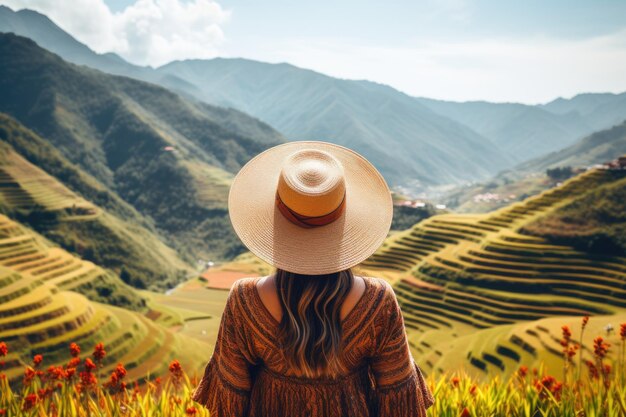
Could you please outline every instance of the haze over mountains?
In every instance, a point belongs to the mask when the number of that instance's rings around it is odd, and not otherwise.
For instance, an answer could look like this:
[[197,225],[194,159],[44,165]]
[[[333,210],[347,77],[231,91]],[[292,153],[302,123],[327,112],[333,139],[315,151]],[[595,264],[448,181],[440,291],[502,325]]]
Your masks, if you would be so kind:
[[534,106],[512,103],[467,102],[461,103],[410,97],[390,87],[366,81],[341,80],[286,64],[269,64],[242,59],[221,59],[176,61],[156,69],[133,65],[114,54],[97,54],[62,30],[45,16],[29,10],[14,11],[0,5],[0,31],[10,31],[32,38],[41,45],[70,61],[112,73],[129,76],[160,84],[183,94],[209,103],[236,108],[265,121],[285,135],[288,140],[326,140],[354,148],[374,162],[392,185],[420,184],[425,185],[448,184],[487,179],[501,170],[568,146],[592,132],[621,122],[626,114],[626,94],[582,94],[569,100],[559,99],[544,105]]

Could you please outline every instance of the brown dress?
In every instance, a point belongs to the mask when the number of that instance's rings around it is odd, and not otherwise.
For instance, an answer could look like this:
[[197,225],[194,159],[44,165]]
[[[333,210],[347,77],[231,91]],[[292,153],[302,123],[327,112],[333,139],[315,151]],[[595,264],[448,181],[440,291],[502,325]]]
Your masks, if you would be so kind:
[[349,373],[333,378],[303,378],[287,367],[276,339],[278,323],[262,302],[256,286],[257,278],[246,278],[237,281],[231,289],[222,318],[214,352],[205,369],[203,377],[193,393],[193,399],[208,408],[212,417],[267,417],[290,416],[324,417],[337,416],[364,417],[423,417],[434,400],[420,370],[410,354],[402,316],[392,287],[382,279],[365,277],[365,293],[342,321],[344,343],[343,360]]

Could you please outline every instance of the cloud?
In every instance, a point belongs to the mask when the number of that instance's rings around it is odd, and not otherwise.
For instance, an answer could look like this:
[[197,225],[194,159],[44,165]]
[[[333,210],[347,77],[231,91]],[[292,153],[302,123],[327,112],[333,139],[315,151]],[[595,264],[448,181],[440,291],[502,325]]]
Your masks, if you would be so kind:
[[0,2],[14,9],[28,8],[45,14],[64,30],[99,53],[114,52],[135,64],[158,66],[177,59],[200,58],[211,58],[216,56],[224,38],[222,27],[229,19],[230,11],[225,10],[214,0],[137,0],[120,12],[113,13],[103,0],[2,0]]
[[609,35],[580,39],[560,39],[543,36],[516,38],[496,38],[450,41],[414,41],[402,46],[373,45],[348,39],[292,39],[288,41],[274,40],[272,50],[260,52],[253,50],[222,51],[232,55],[240,55],[272,62],[286,62],[341,78],[374,80],[394,87],[411,95],[462,101],[471,100],[514,101],[532,104],[545,102],[560,96],[569,97],[582,92],[626,92],[626,31],[622,30]]

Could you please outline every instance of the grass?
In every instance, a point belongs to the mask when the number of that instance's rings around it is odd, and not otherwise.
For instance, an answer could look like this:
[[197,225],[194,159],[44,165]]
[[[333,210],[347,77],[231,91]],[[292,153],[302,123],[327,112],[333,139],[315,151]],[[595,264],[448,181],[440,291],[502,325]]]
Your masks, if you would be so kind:
[[[601,337],[594,338],[592,343],[585,345],[582,334],[578,341],[572,339],[572,331],[568,325],[561,326],[560,348],[561,368],[558,374],[550,373],[542,366],[530,369],[525,365],[518,365],[509,378],[504,379],[499,375],[487,381],[480,381],[462,371],[427,377],[427,382],[436,402],[428,411],[428,416],[446,417],[493,416],[531,417],[566,416],[594,416],[617,417],[626,414],[626,322],[619,327],[620,339],[617,345],[609,344]],[[5,342],[0,343],[0,414],[30,417],[45,415],[54,416],[132,417],[137,416],[208,416],[207,409],[191,400],[191,395],[198,382],[198,375],[189,378],[176,358],[162,358],[168,372],[166,377],[133,377],[122,361],[106,369],[103,364],[110,361],[109,347],[100,343],[95,346],[92,355],[81,355],[80,344],[69,343],[69,361],[48,367],[46,355],[34,355],[31,362],[25,365],[21,382],[11,385],[2,370],[5,363],[12,360],[12,353]],[[610,360],[606,353],[617,349],[620,353],[618,360]],[[580,352],[585,349],[592,352],[591,359],[584,361]],[[590,322],[584,318],[579,328],[584,331]]]

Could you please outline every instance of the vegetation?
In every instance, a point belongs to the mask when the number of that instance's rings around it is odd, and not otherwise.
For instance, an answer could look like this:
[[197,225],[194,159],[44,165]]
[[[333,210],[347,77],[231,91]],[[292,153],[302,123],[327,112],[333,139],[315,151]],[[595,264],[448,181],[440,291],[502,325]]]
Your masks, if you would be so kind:
[[[532,368],[544,364],[547,373],[556,374],[562,368],[559,344],[561,324],[573,325],[581,315],[594,315],[589,331],[605,335],[606,340],[615,346],[616,334],[604,331],[613,323],[626,321],[626,270],[623,258],[605,253],[600,255],[542,237],[520,234],[520,229],[532,224],[539,218],[555,213],[589,192],[605,190],[606,201],[615,201],[609,206],[598,205],[608,223],[608,213],[612,213],[612,224],[619,227],[617,214],[623,198],[623,171],[597,170],[588,171],[536,196],[486,214],[448,214],[432,216],[407,230],[393,234],[376,253],[360,266],[361,273],[372,276],[383,276],[390,280],[402,307],[413,355],[429,374],[440,375],[461,369],[478,380],[487,381],[497,376],[505,378],[513,374],[523,363]],[[584,350],[584,360],[591,360],[590,351]],[[615,361],[618,352],[612,351],[609,356]],[[580,206],[594,206],[589,199]]]
[[[614,417],[623,416],[626,411],[625,366],[623,353],[626,346],[626,322],[620,326],[622,356],[615,364],[607,361],[606,355],[611,346],[601,337],[596,337],[589,348],[593,353],[593,359],[583,363],[577,356],[582,350],[581,346],[572,341],[572,332],[568,326],[562,326],[560,343],[562,348],[563,373],[558,377],[546,373],[543,367],[531,369],[522,365],[507,379],[495,378],[487,382],[481,382],[462,372],[443,375],[438,378],[428,377],[428,384],[435,398],[435,402],[428,412],[428,416],[449,417],[489,416],[552,417],[581,415]],[[81,347],[72,342],[69,346],[70,360],[63,365],[49,366],[45,372],[47,358],[40,354],[34,355],[31,363],[26,365],[21,383],[10,386],[0,364],[0,415],[103,416],[207,416],[208,412],[203,406],[191,400],[191,395],[198,382],[198,376],[188,378],[180,363],[175,359],[168,364],[169,374],[165,379],[160,377],[131,380],[123,363],[119,363],[108,373],[103,372],[103,362],[108,356],[105,344],[97,343],[91,355],[81,357]],[[0,341],[0,358],[9,355],[9,345]],[[583,318],[582,333],[589,318]]]
[[[268,126],[239,112],[193,102],[160,87],[133,79],[108,75],[82,67],[75,66],[40,48],[33,41],[10,34],[1,34],[0,39],[0,53],[10,65],[0,67],[0,111],[7,113],[48,141],[62,156],[103,185],[147,218],[175,249],[188,261],[200,259],[221,259],[239,250],[226,214],[227,191],[231,175],[253,156],[270,146],[284,141],[282,136]],[[207,220],[214,223],[215,229],[205,230]]]
[[546,169],[546,175],[550,178],[556,181],[563,181],[567,179],[572,177],[574,174],[573,170],[571,166],[566,166],[564,167],[557,167],[550,169]]
[[70,163],[36,135],[8,117],[0,115],[0,138],[16,145],[34,160],[64,177],[70,175],[69,183],[77,189],[106,202],[110,212],[94,204],[68,188],[60,181],[22,157],[8,143],[0,142],[0,211],[35,230],[67,250],[87,260],[112,270],[119,275],[123,267],[128,276],[127,283],[139,288],[151,287],[164,289],[173,287],[188,275],[191,268],[170,248],[165,245],[152,224],[129,205],[113,194],[95,180]]
[[584,190],[569,202],[561,207],[541,217],[523,228],[524,232],[534,236],[541,236],[556,244],[569,245],[583,251],[603,255],[626,256],[626,191],[626,171],[608,171],[606,175],[614,176],[615,180],[605,185],[601,185],[592,189]]
[[411,207],[394,205],[393,219],[391,226],[391,230],[404,230],[410,228],[415,224],[435,214],[436,210],[431,204],[425,205],[427,206],[415,208]]

